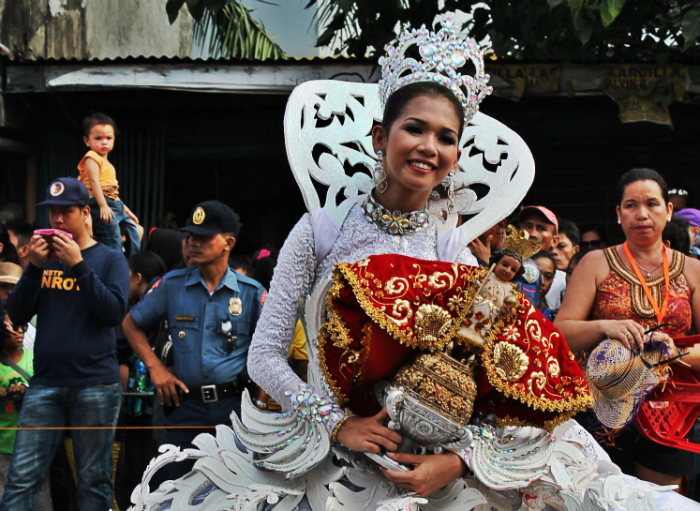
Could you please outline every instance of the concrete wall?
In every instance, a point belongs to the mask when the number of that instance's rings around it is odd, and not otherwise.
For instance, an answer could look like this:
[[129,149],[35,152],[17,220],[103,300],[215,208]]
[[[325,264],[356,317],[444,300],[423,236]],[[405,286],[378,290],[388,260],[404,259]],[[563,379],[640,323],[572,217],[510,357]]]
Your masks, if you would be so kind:
[[188,57],[192,55],[192,20],[184,6],[175,24],[170,25],[165,8],[165,2],[160,0],[0,0],[0,41],[21,58],[95,58],[100,59],[143,55],[148,56]]

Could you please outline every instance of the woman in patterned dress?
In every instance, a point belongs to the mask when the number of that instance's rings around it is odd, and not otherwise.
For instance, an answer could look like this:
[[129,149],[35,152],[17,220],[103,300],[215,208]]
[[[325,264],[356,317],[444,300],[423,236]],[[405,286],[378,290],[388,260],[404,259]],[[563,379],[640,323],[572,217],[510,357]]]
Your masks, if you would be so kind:
[[[591,252],[582,259],[573,275],[555,324],[564,334],[572,350],[583,363],[587,354],[604,339],[617,339],[630,349],[641,349],[651,338],[643,333],[660,324],[669,323],[653,333],[653,340],[667,343],[673,356],[676,352],[672,338],[687,335],[694,324],[700,324],[700,262],[666,247],[662,240],[662,233],[672,214],[673,206],[669,203],[666,183],[658,173],[649,169],[633,169],[622,176],[618,186],[619,202],[617,209],[618,220],[626,237],[625,244]],[[606,448],[611,457],[625,472],[658,484],[680,484],[682,477],[692,470],[693,455],[689,452],[670,448],[652,442],[632,429],[616,435],[614,442]],[[694,368],[700,368],[700,356],[695,348],[683,359]],[[637,274],[644,278],[645,289]],[[649,302],[648,293],[652,296],[655,303]],[[666,286],[666,268],[669,282]]]

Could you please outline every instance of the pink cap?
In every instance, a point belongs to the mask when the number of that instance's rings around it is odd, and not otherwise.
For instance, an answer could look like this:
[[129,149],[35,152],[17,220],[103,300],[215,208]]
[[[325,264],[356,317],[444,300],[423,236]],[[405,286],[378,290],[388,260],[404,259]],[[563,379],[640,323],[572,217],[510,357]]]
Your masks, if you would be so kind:
[[559,233],[558,232],[558,221],[556,215],[550,210],[542,206],[536,206],[532,205],[523,207],[518,214],[517,218],[519,223],[521,222],[523,217],[528,213],[536,211],[543,215],[547,221],[555,226],[555,234]]

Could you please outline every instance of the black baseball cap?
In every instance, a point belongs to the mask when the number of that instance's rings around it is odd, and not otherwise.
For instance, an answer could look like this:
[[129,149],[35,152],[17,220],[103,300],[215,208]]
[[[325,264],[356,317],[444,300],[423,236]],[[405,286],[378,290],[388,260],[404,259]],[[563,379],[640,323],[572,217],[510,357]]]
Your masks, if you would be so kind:
[[36,206],[49,205],[73,205],[84,206],[89,204],[89,193],[86,186],[82,182],[75,178],[67,177],[56,178],[48,187],[45,196],[45,200]]
[[226,205],[218,201],[207,201],[197,205],[192,211],[185,226],[180,231],[201,235],[210,235],[225,232],[232,232],[236,238],[239,230],[239,224],[236,215],[232,209]]

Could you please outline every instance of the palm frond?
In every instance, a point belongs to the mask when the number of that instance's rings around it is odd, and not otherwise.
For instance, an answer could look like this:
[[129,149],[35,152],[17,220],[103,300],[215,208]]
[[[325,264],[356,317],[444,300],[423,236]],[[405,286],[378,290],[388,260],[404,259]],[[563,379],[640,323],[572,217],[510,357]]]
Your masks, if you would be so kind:
[[195,20],[193,35],[196,43],[204,45],[208,43],[209,54],[213,58],[240,58],[266,60],[264,59],[286,59],[290,56],[278,45],[274,42],[269,34],[265,31],[264,26],[252,17],[252,10],[234,0],[229,0],[225,6],[217,12],[205,9],[201,19]]

